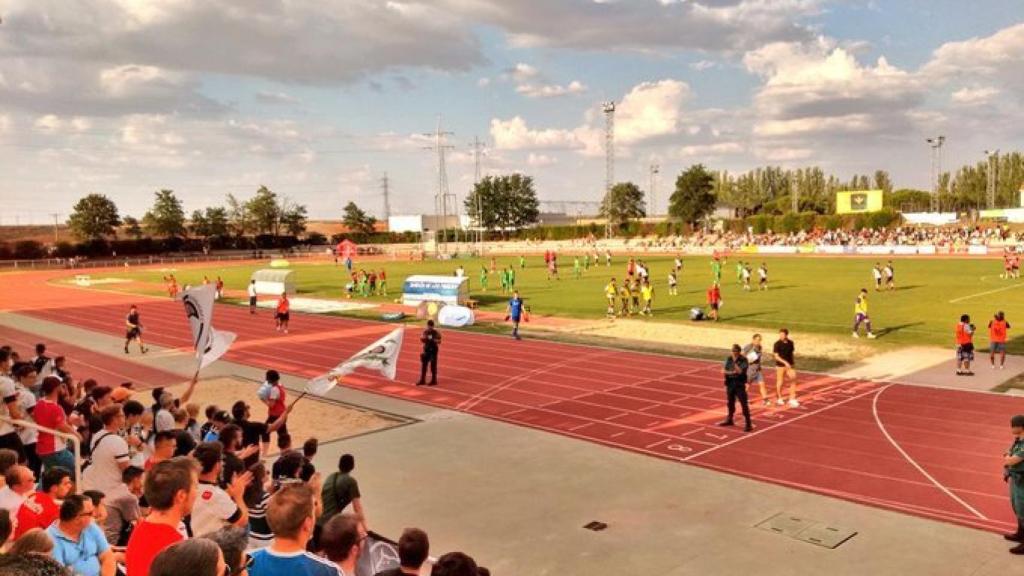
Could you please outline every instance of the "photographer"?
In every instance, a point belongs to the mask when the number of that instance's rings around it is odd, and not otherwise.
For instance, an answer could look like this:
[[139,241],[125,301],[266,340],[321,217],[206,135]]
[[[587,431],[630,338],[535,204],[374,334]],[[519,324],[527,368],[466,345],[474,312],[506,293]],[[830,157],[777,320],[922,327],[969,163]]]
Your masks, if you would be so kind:
[[957,361],[957,375],[970,376],[974,375],[970,368],[970,365],[974,358],[974,352],[973,337],[975,330],[975,325],[971,323],[969,315],[963,314],[955,329]]

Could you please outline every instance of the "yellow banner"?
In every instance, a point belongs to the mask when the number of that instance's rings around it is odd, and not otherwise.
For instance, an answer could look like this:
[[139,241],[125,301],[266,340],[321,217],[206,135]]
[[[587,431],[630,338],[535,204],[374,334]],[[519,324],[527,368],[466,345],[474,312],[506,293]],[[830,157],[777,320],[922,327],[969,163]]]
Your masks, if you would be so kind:
[[883,208],[883,190],[866,190],[864,191],[851,191],[837,192],[836,205],[836,214],[863,213],[879,211]]

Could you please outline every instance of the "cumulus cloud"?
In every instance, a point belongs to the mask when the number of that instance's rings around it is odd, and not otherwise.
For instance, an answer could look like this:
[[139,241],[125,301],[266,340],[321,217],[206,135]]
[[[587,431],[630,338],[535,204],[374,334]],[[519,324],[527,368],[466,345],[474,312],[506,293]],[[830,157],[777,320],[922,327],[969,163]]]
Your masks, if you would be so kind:
[[558,162],[555,157],[543,154],[537,154],[532,152],[528,154],[526,162],[530,167],[542,167],[554,165]]
[[588,89],[582,82],[575,80],[563,85],[552,82],[535,66],[525,63],[518,63],[503,72],[499,78],[503,81],[513,83],[517,93],[530,98],[551,98],[584,93]]
[[981,87],[965,87],[955,91],[951,95],[952,102],[967,105],[974,105],[987,104],[996,96],[1000,94],[1000,90],[991,86],[985,86]]
[[680,156],[686,159],[700,158],[705,157],[717,157],[725,155],[732,155],[744,153],[747,149],[741,142],[719,142],[715,143],[683,146],[679,150]]

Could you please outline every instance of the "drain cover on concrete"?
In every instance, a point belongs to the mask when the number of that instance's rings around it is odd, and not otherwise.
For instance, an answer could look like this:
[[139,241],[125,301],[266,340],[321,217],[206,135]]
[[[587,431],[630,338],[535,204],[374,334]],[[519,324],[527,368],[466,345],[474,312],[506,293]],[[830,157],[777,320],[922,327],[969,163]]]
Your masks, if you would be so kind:
[[836,548],[857,534],[855,530],[829,525],[825,523],[787,513],[779,513],[755,525],[758,528],[820,546],[832,549]]
[[791,537],[795,537],[799,532],[814,524],[814,521],[785,513],[780,513],[756,525],[759,528]]
[[799,533],[795,537],[800,540],[828,548],[834,549],[857,534],[857,532],[849,529],[821,524],[817,524],[809,527]]
[[605,530],[608,526],[607,524],[602,522],[597,521],[593,521],[583,526],[586,529],[594,531],[600,531]]

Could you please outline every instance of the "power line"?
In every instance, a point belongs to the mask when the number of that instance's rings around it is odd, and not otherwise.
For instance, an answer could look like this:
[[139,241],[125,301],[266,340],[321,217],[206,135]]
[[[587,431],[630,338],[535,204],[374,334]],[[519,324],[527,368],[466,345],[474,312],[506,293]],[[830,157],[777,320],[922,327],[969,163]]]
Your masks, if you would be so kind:
[[437,127],[434,133],[424,133],[425,136],[434,137],[434,145],[424,148],[436,152],[438,163],[438,186],[435,198],[435,213],[439,221],[435,226],[439,226],[442,231],[441,245],[435,245],[447,254],[447,236],[446,232],[449,203],[450,197],[454,205],[454,195],[449,193],[446,166],[446,151],[455,147],[446,143],[446,137],[455,134],[449,131],[442,131],[442,118],[438,114]]

